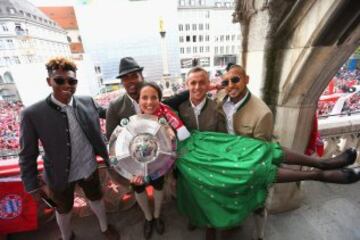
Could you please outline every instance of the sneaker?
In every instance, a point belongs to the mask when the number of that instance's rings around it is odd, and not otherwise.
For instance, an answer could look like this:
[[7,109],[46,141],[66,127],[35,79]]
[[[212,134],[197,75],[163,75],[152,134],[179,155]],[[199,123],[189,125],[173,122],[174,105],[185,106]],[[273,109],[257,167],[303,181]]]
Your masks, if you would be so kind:
[[116,230],[114,226],[109,224],[107,229],[103,234],[107,240],[120,240],[120,236],[118,231]]
[[156,232],[161,235],[164,233],[165,229],[164,223],[162,219],[159,217],[160,218],[155,218],[154,220],[155,228]]
[[153,228],[153,220],[147,221],[149,220],[145,220],[144,225],[143,234],[144,232],[144,238],[146,239],[150,239],[152,234]]

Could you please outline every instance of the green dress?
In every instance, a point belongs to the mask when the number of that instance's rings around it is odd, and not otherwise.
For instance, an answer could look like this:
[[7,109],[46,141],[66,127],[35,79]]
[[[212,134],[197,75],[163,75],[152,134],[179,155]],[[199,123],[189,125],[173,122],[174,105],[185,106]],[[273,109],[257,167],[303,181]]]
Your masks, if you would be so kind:
[[241,224],[251,212],[264,205],[267,196],[268,188],[275,182],[278,165],[282,162],[283,152],[279,144],[266,142],[246,137],[221,133],[196,131],[192,133],[191,137],[179,143],[178,150],[178,158],[176,162],[176,166],[178,171],[177,188],[177,203],[179,211],[188,217],[191,223],[196,226],[223,228],[231,227]]

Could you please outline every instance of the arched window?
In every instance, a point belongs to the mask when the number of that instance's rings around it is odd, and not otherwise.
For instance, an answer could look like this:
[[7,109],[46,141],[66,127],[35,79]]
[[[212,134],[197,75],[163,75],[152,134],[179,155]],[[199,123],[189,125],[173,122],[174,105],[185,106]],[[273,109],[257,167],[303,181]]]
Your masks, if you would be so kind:
[[4,75],[4,83],[14,83],[14,82],[13,78],[10,72],[5,72]]
[[67,36],[67,40],[70,44],[72,41],[72,40],[70,36]]

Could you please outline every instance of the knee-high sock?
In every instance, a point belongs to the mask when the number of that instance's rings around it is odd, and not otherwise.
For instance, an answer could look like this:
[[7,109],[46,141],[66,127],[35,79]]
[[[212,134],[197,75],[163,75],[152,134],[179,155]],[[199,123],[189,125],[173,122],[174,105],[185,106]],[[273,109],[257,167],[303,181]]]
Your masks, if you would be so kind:
[[267,221],[268,213],[266,209],[264,208],[262,212],[254,214],[255,230],[255,234],[254,234],[256,238],[254,239],[264,239],[265,227],[265,225]]
[[105,207],[103,200],[101,199],[102,200],[90,201],[89,200],[89,205],[92,210],[95,214],[96,215],[99,222],[100,228],[102,232],[105,232],[107,230],[108,226]]
[[71,227],[71,221],[72,211],[69,211],[71,212],[65,214],[61,214],[56,211],[55,210],[56,215],[56,219],[61,233],[62,237],[63,240],[70,240],[72,232]]
[[154,216],[155,218],[159,218],[161,210],[162,202],[164,197],[164,193],[163,190],[161,190],[159,191],[154,189]]
[[145,216],[146,220],[151,221],[152,219],[153,218],[151,213],[149,204],[147,196],[145,191],[141,193],[136,193],[135,191],[135,197],[137,201],[137,202],[142,210]]

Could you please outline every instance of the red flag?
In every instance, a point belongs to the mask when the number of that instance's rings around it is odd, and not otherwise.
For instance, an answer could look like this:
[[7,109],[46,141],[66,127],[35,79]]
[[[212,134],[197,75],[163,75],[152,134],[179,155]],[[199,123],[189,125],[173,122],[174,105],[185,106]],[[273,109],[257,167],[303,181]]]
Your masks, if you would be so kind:
[[19,182],[0,182],[0,233],[11,233],[16,232],[27,231],[37,229],[38,225],[37,216],[37,205],[31,195],[25,192],[22,182],[18,181]]

